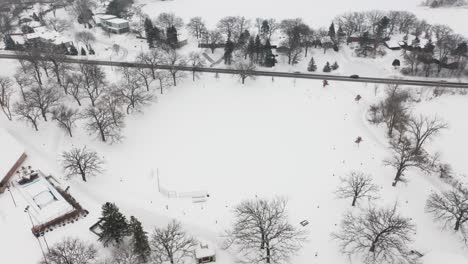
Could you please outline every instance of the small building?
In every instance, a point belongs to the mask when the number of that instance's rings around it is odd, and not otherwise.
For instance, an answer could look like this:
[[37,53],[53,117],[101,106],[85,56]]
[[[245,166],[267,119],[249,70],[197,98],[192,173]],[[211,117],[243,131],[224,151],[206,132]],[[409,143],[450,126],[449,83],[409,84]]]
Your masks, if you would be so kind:
[[401,50],[401,45],[400,47],[399,41],[395,41],[394,39],[390,39],[390,40],[384,42],[384,44],[388,49],[393,50]]
[[214,250],[210,248],[209,248],[208,244],[200,243],[198,247],[196,248],[195,253],[195,258],[196,264],[211,263],[217,262],[216,261],[216,255]]
[[11,179],[27,157],[23,147],[7,132],[0,128],[0,145],[2,149],[0,152],[0,194],[4,192],[8,186],[8,184]]
[[119,34],[123,33],[131,31],[130,30],[129,21],[121,18],[119,18],[113,15],[103,14],[97,14],[93,17],[96,24],[96,25],[101,27],[105,30],[114,33]]

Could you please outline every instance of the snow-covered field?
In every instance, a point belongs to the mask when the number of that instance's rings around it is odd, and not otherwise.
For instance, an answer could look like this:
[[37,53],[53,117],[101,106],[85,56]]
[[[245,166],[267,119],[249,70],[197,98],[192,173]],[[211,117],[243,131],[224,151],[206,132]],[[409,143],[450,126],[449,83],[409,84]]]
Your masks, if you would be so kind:
[[[90,213],[88,217],[46,234],[47,243],[52,244],[66,236],[76,236],[96,243],[97,237],[88,230],[99,218],[101,204],[114,201],[127,216],[135,215],[149,232],[156,226],[161,226],[176,217],[192,235],[220,246],[221,234],[232,222],[232,206],[247,198],[281,196],[289,198],[288,211],[293,224],[299,226],[299,221],[308,220],[309,241],[291,263],[298,264],[320,263],[329,264],[348,262],[348,258],[338,253],[338,247],[329,234],[336,230],[343,212],[350,209],[350,201],[336,199],[334,192],[339,184],[339,178],[354,170],[360,170],[371,175],[381,189],[378,205],[390,205],[397,201],[401,214],[412,218],[417,227],[414,244],[410,247],[427,255],[422,260],[427,264],[436,264],[438,260],[453,264],[468,263],[468,248],[449,230],[444,230],[423,210],[427,197],[432,190],[443,190],[448,187],[434,175],[425,175],[416,169],[408,172],[409,183],[391,187],[394,170],[384,166],[382,161],[390,155],[384,127],[376,127],[369,124],[366,113],[370,105],[379,101],[384,92],[384,85],[374,94],[374,84],[334,83],[323,89],[320,81],[267,78],[248,79],[244,87],[235,76],[204,74],[200,80],[192,82],[189,77],[163,95],[159,95],[156,103],[127,118],[123,143],[111,145],[104,144],[87,135],[80,124],[72,139],[51,122],[40,124],[38,133],[20,121],[10,122],[0,114],[0,130],[4,129],[23,145],[29,157],[25,163],[63,180],[63,186],[70,186],[70,192]],[[378,1],[374,0],[331,1],[297,0],[284,1],[244,0],[233,1],[210,0],[179,0],[169,1],[137,0],[138,4],[145,4],[144,11],[154,17],[160,12],[173,12],[187,21],[190,17],[201,16],[213,27],[221,17],[229,15],[284,18],[301,17],[313,27],[328,26],[334,17],[344,12],[376,9],[410,11],[432,23],[447,23],[457,32],[468,35],[466,24],[468,9],[429,9],[418,6],[421,0]],[[467,174],[468,125],[464,115],[468,110],[468,96],[446,95],[430,100],[424,95],[422,101],[413,105],[413,112],[439,116],[448,122],[450,128],[430,143],[430,152],[440,151],[442,160],[452,164],[457,177],[468,182]],[[41,256],[39,245],[30,231],[30,220],[23,210],[28,204],[16,189],[11,189],[18,206],[14,206],[8,192],[0,197],[0,263],[30,264],[37,263]],[[359,59],[352,56],[352,50],[345,49],[338,53],[331,51],[324,55],[322,50],[313,50],[319,70],[326,61],[337,61],[341,66],[337,73],[379,76],[395,74],[389,63],[400,54],[391,51],[382,59]],[[105,172],[84,182],[79,179],[66,179],[60,165],[60,154],[73,146],[93,148],[106,160]],[[129,58],[147,48],[144,42],[123,35],[108,37],[99,33],[100,29],[93,28],[103,50],[96,50],[104,58],[118,59],[110,48],[117,43],[126,48]],[[177,192],[207,192],[210,196],[205,203],[195,203],[189,198],[168,198],[158,193],[157,174],[163,188]],[[216,251],[219,264],[232,264],[237,260],[234,252],[221,250],[218,246]],[[12,76],[19,65],[15,61],[1,60],[0,76]],[[0,145],[0,157],[10,150]],[[296,66],[303,72],[307,60]],[[359,147],[354,142],[359,135],[363,140]],[[279,64],[279,70],[295,70]],[[363,99],[358,103],[353,99],[359,94]],[[115,73],[107,68],[111,81]],[[411,88],[416,95],[418,88]],[[72,38],[74,32],[66,32]]]
[[[37,134],[20,122],[7,122],[2,116],[0,126],[13,133],[19,142],[23,143],[30,157],[26,162],[58,177],[63,175],[58,162],[61,151],[69,149],[72,145],[93,148],[106,159],[105,173],[84,183],[77,179],[65,181],[65,185],[70,185],[72,194],[91,212],[88,218],[46,234],[49,244],[65,235],[75,235],[92,241],[97,238],[87,229],[99,218],[99,207],[106,201],[116,202],[125,214],[139,217],[148,230],[173,218],[181,220],[186,228],[196,236],[217,244],[221,242],[220,235],[232,220],[230,208],[244,198],[282,196],[289,198],[289,212],[294,225],[308,219],[309,241],[292,263],[332,263],[347,262],[346,257],[338,254],[336,244],[330,237],[345,210],[350,209],[349,201],[337,200],[333,193],[339,182],[338,178],[353,170],[361,170],[372,175],[381,188],[381,199],[378,203],[387,205],[397,201],[403,214],[412,218],[417,224],[417,234],[413,249],[436,256],[443,254],[455,255],[462,260],[468,259],[468,254],[459,240],[449,231],[443,231],[424,211],[424,203],[431,190],[447,188],[434,176],[426,176],[417,171],[411,171],[408,175],[410,182],[395,188],[391,186],[393,170],[383,166],[382,160],[389,155],[384,129],[370,126],[364,117],[369,105],[378,100],[371,85],[335,83],[324,89],[319,81],[259,78],[242,86],[234,76],[221,76],[218,80],[212,75],[205,75],[195,83],[188,80],[158,98],[158,102],[137,115],[128,118],[124,142],[116,145],[105,145],[94,140],[79,129],[72,140],[52,124],[43,124]],[[468,142],[463,135],[468,133],[468,128],[459,115],[468,104],[468,97],[445,96],[432,101],[417,104],[416,109],[427,114],[436,113],[448,121],[451,129],[444,132],[434,145],[434,149],[442,151],[444,159],[453,163],[456,172],[461,173],[468,169],[463,159]],[[0,244],[5,257],[19,263],[32,263],[39,258],[40,252],[34,237],[27,231],[29,224],[20,198],[18,208],[14,208],[9,197],[3,195],[0,199],[1,218],[0,231],[3,235]],[[211,195],[205,204],[194,204],[191,199],[168,199],[157,192],[156,169],[164,188],[180,192],[205,191]],[[218,263],[233,263],[235,257],[232,253],[218,250]],[[29,246],[34,254],[17,254],[20,247]],[[353,142],[358,135],[364,138],[360,148]],[[358,93],[364,98],[359,104],[353,100]]]

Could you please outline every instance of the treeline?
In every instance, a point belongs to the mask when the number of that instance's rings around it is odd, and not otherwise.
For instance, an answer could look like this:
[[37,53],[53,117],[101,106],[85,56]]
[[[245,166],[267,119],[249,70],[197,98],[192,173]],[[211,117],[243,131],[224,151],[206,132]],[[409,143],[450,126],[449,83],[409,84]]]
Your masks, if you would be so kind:
[[[83,64],[65,64],[66,54],[60,51],[31,49],[17,52],[21,57],[19,61],[21,66],[13,78],[7,77],[0,77],[0,106],[6,117],[10,120],[16,118],[25,121],[38,131],[41,122],[54,121],[72,138],[78,123],[82,125],[89,134],[94,135],[102,141],[111,143],[120,141],[122,137],[122,130],[125,124],[124,120],[126,115],[141,111],[144,106],[153,103],[156,97],[156,91],[162,94],[168,86],[177,86],[177,81],[186,76],[175,67],[168,70],[160,70],[155,67],[160,64],[178,66],[189,65],[193,67],[200,67],[204,65],[204,58],[197,53],[192,53],[187,57],[182,56],[169,47],[154,49],[147,53],[142,53],[137,57],[138,62],[145,64],[148,68],[118,68],[120,78],[116,81],[110,82],[103,68],[97,65]],[[193,81],[198,77],[198,72],[193,71]]]
[[[377,11],[370,11],[366,12],[353,12],[340,16],[335,19],[342,28],[349,42],[358,42],[358,47],[356,50],[356,54],[363,57],[376,55],[385,53],[384,48],[385,41],[389,40],[394,35],[399,34],[403,35],[403,58],[406,66],[401,70],[405,74],[410,74],[414,75],[421,74],[428,76],[435,74],[460,75],[465,72],[468,55],[467,42],[466,38],[454,32],[450,27],[443,25],[431,25],[427,21],[418,19],[414,14],[404,11],[391,11],[387,12]],[[443,74],[442,69],[446,69]]]
[[432,8],[444,7],[457,6],[462,6],[467,4],[467,1],[465,0],[425,0],[423,3],[423,5],[428,6]]

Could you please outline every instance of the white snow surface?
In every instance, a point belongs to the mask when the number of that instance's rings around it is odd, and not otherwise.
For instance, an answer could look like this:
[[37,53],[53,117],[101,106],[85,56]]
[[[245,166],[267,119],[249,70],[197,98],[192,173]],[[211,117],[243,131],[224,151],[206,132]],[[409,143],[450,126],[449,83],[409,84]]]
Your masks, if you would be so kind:
[[17,141],[4,129],[0,129],[0,182],[18,160],[24,152],[24,147]]
[[[374,84],[331,82],[328,88],[322,88],[321,81],[261,78],[247,80],[244,87],[235,76],[221,75],[218,80],[211,74],[204,74],[200,80],[193,83],[189,77],[157,98],[158,102],[126,118],[125,138],[122,143],[111,145],[103,144],[85,132],[81,122],[71,139],[52,122],[41,122],[37,133],[22,121],[10,122],[0,113],[0,132],[6,128],[28,153],[28,164],[60,179],[64,186],[70,186],[70,192],[90,214],[85,219],[45,234],[50,245],[66,236],[76,236],[99,245],[89,228],[99,217],[101,204],[114,201],[127,216],[133,215],[140,219],[149,233],[156,226],[166,225],[173,218],[179,219],[189,233],[213,245],[217,255],[217,263],[232,264],[239,259],[235,252],[221,250],[221,234],[232,222],[232,206],[247,198],[281,196],[289,198],[288,210],[292,223],[301,228],[299,221],[306,220],[311,224],[305,227],[310,233],[309,240],[299,254],[290,261],[295,264],[322,263],[326,264],[347,263],[349,258],[338,253],[337,243],[331,239],[330,233],[337,230],[343,212],[350,209],[350,201],[336,199],[334,193],[341,177],[353,170],[361,170],[372,175],[375,182],[381,187],[380,198],[376,203],[385,206],[398,202],[400,213],[412,218],[418,229],[411,248],[425,254],[423,261],[427,264],[439,263],[464,264],[468,262],[468,249],[451,230],[444,230],[424,210],[425,201],[431,191],[444,190],[449,187],[433,175],[425,175],[416,169],[408,172],[409,183],[391,187],[394,169],[383,166],[382,160],[390,156],[384,127],[371,126],[365,116],[370,105],[379,101],[383,93],[383,85],[374,95]],[[334,17],[348,11],[373,10],[408,10],[431,23],[447,23],[458,33],[468,35],[466,24],[467,10],[463,8],[430,9],[419,6],[421,0],[376,1],[370,0],[338,1],[292,0],[288,1],[240,0],[231,5],[225,0],[181,0],[167,1],[137,0],[138,4],[145,4],[143,11],[154,17],[161,12],[173,12],[187,22],[190,17],[201,16],[213,27],[220,18],[229,15],[242,15],[252,19],[259,17],[289,18],[301,17],[313,27],[328,27]],[[468,182],[467,171],[468,124],[464,115],[468,110],[468,96],[446,95],[414,104],[413,112],[440,116],[449,123],[450,128],[442,133],[428,146],[431,152],[440,151],[443,160],[452,164],[457,178]],[[0,197],[0,248],[2,263],[28,264],[37,263],[41,256],[37,241],[31,233],[29,218],[23,210],[29,203],[13,190],[13,196],[19,206],[14,206],[8,192]],[[334,74],[358,74],[362,76],[389,76],[398,74],[391,66],[391,62],[400,56],[400,51],[389,51],[384,58],[364,59],[355,57],[347,46],[339,52],[311,50],[320,70],[326,61],[339,62],[340,68]],[[105,158],[105,172],[85,183],[78,178],[65,180],[60,164],[60,154],[74,146],[92,148]],[[93,28],[97,41],[95,49],[100,59],[117,60],[131,60],[141,51],[147,50],[147,43],[128,34],[107,36],[98,28]],[[157,192],[156,170],[164,189],[180,193],[209,193],[206,202],[196,203],[190,198],[170,199]],[[0,60],[0,75],[13,75],[19,63],[9,60]],[[274,70],[303,71],[309,61],[306,57],[295,68],[280,64]],[[0,156],[16,151],[14,146],[0,144]],[[72,39],[75,32],[84,28],[76,24],[74,29],[64,33],[63,37]],[[110,81],[115,81],[113,69],[106,68]],[[181,50],[187,54],[195,43],[189,38],[189,46]],[[111,48],[117,43],[123,48],[117,55]],[[359,135],[364,140],[359,147],[353,142]],[[358,104],[353,100],[358,93],[364,98]],[[62,10],[57,10],[57,17],[69,16]],[[221,55],[218,49],[213,57],[216,61]],[[357,258],[352,263],[362,264]],[[368,202],[363,201],[361,206],[366,207]],[[100,252],[108,252],[100,247]]]
[[[417,234],[411,247],[424,254],[437,249],[442,254],[458,256],[466,262],[468,253],[455,234],[442,229],[424,210],[425,201],[430,191],[448,188],[435,176],[427,176],[416,170],[411,170],[407,175],[410,182],[395,188],[391,186],[394,171],[381,163],[389,154],[383,127],[374,127],[367,122],[365,114],[370,104],[379,100],[383,87],[375,97],[373,85],[332,82],[330,87],[322,88],[321,81],[261,78],[250,80],[243,87],[235,76],[221,75],[219,79],[207,73],[198,81],[193,83],[190,78],[160,96],[157,103],[144,109],[144,114],[136,114],[127,118],[124,142],[110,146],[96,141],[79,128],[72,139],[54,125],[42,123],[37,133],[20,122],[10,122],[0,117],[0,125],[16,132],[15,137],[27,147],[31,164],[62,179],[71,187],[70,192],[90,213],[89,217],[46,234],[49,244],[59,240],[64,236],[77,236],[90,241],[96,241],[96,237],[87,230],[99,217],[101,204],[108,201],[115,202],[127,216],[136,215],[150,233],[154,226],[164,225],[172,218],[179,219],[190,233],[216,246],[217,263],[233,264],[237,257],[235,252],[220,250],[221,234],[232,222],[232,206],[247,198],[281,196],[287,197],[289,201],[288,209],[291,221],[300,228],[299,222],[307,219],[310,223],[306,228],[310,233],[309,240],[302,251],[292,259],[291,263],[346,263],[347,257],[339,254],[336,242],[331,240],[330,233],[336,230],[343,212],[350,209],[349,201],[336,199],[333,193],[339,183],[339,178],[352,170],[361,170],[372,175],[375,181],[381,188],[381,199],[376,202],[380,205],[389,205],[398,202],[401,213],[412,218],[417,225]],[[451,129],[444,132],[432,147],[441,152],[458,173],[468,169],[463,161],[468,143],[466,137],[468,126],[458,118],[468,104],[468,96],[444,96],[430,101],[417,104],[414,110],[429,114],[437,113],[449,122]],[[20,264],[33,263],[41,257],[36,240],[25,231],[29,228],[26,216],[23,212],[24,204],[14,208],[8,195],[0,198],[0,232],[8,235],[0,238],[0,248],[5,249],[5,259],[13,259]],[[106,172],[83,183],[79,179],[65,180],[58,161],[61,152],[74,146],[85,146],[98,151],[106,160]],[[194,203],[192,199],[169,199],[157,192],[156,168],[164,188],[178,192],[193,192],[206,191],[210,196],[205,203]],[[31,255],[18,254],[18,243],[12,243],[9,238],[20,239],[21,245],[31,247]],[[353,141],[360,135],[364,140],[359,147]],[[364,98],[359,104],[353,100],[358,93]],[[467,263],[454,258],[452,264]]]

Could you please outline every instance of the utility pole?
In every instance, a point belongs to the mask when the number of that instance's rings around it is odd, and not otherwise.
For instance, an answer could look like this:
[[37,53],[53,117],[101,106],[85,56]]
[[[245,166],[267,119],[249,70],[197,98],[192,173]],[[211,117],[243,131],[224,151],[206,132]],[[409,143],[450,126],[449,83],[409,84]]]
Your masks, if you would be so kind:
[[[40,248],[43,255],[44,261],[47,264],[48,264],[48,262],[44,251],[42,245],[38,236],[34,235],[36,238],[38,242]],[[30,206],[28,205],[24,210],[24,212],[28,213],[29,218],[33,229],[34,226],[34,224],[32,218],[32,217],[29,210]]]
[[13,202],[14,204],[16,208],[17,206],[17,205],[12,193],[10,188],[10,184],[7,185],[7,190],[8,190],[11,196]]

